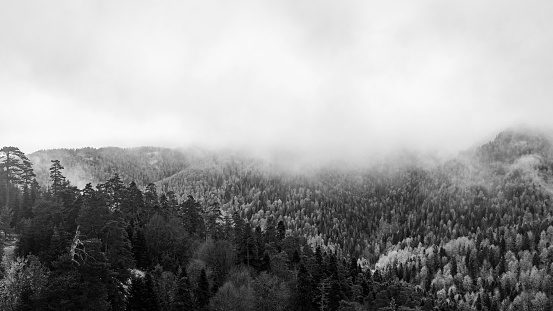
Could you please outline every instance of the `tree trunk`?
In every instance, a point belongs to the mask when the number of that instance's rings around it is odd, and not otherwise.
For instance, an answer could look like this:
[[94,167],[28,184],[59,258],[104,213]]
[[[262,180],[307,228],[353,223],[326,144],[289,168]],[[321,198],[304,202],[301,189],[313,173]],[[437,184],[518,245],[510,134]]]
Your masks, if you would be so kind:
[[9,203],[9,169],[10,165],[9,160],[9,150],[7,150],[6,153],[6,207],[8,207]]

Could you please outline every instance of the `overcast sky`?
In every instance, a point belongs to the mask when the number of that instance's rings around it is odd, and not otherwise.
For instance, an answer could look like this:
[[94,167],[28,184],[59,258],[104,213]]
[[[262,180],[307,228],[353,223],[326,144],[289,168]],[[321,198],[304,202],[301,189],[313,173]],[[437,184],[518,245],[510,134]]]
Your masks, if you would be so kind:
[[26,154],[38,149],[59,147],[112,146],[129,147],[147,145],[177,147],[198,144],[213,147],[247,147],[257,150],[293,149],[308,153],[325,153],[338,150],[345,155],[397,148],[456,152],[489,138],[508,126],[522,124],[547,125],[553,122],[553,1],[303,1],[299,0],[203,1],[1,1],[0,5],[0,145],[18,145]]

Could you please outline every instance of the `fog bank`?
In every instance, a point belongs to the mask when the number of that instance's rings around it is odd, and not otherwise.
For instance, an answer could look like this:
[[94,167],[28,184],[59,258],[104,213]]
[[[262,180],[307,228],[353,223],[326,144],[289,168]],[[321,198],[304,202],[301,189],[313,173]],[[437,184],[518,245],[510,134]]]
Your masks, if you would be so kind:
[[0,103],[6,116],[0,124],[0,141],[4,145],[14,145],[29,153],[39,149],[59,147],[111,146],[130,147],[147,145],[171,147],[198,145],[210,148],[237,148],[278,157],[298,154],[305,158],[358,158],[405,149],[426,153],[451,154],[490,138],[506,127],[519,124],[538,126],[547,125],[553,114],[553,57],[553,3],[546,1],[521,2],[517,1],[385,1],[317,1],[242,1],[230,3],[215,0],[198,2],[186,1],[143,2],[139,1],[7,1],[0,4],[0,84]]

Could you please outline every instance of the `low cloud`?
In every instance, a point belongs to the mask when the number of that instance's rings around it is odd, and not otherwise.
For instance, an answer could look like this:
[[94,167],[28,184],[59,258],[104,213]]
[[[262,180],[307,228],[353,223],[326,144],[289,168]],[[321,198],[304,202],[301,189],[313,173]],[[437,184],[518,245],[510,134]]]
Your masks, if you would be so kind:
[[448,153],[464,149],[514,124],[547,125],[552,114],[553,46],[553,5],[546,1],[523,3],[515,1],[443,1],[344,2],[246,1],[231,4],[224,1],[182,2],[88,1],[10,1],[0,5],[0,81],[0,101],[6,116],[0,126],[0,140],[6,145],[19,145],[24,152],[53,147],[116,146],[128,147],[144,145],[175,147],[194,145],[243,148],[256,152],[293,152],[314,157],[355,157],[401,149]]

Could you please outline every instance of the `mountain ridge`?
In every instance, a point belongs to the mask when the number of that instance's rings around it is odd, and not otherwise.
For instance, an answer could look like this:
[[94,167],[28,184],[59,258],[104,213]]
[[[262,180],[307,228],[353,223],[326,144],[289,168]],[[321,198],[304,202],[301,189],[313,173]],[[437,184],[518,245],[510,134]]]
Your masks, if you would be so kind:
[[[257,169],[264,167],[273,173],[285,171],[287,166],[293,167],[293,163],[279,163],[259,157],[249,156],[243,152],[227,150],[210,150],[198,148],[177,149],[149,146],[129,148],[110,147],[94,148],[60,148],[39,150],[28,155],[34,167],[40,185],[46,188],[49,183],[49,174],[50,160],[58,159],[65,168],[64,174],[71,183],[82,189],[89,182],[96,184],[109,179],[113,174],[118,173],[123,182],[127,184],[134,180],[143,189],[148,183],[155,183],[164,191],[175,191],[177,187],[172,185],[172,180],[185,179],[183,175],[201,170],[221,168],[232,169],[232,165],[253,166]],[[537,175],[543,177],[553,170],[553,149],[552,136],[535,129],[510,128],[498,133],[494,139],[478,147],[459,152],[455,157],[445,160],[430,159],[427,155],[398,153],[394,158],[374,165],[425,166],[443,166],[462,165],[474,175],[474,170],[481,174],[488,173],[487,177],[505,174],[517,168],[528,172],[536,167],[538,171]],[[313,170],[328,169],[347,170],[356,168],[343,163],[337,167],[327,163]],[[302,171],[298,167],[289,171],[294,175]]]

